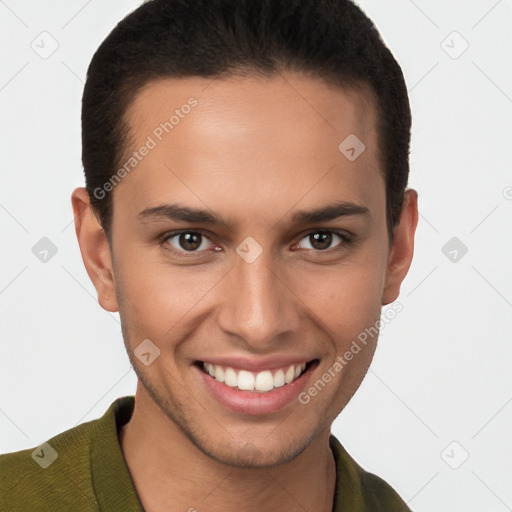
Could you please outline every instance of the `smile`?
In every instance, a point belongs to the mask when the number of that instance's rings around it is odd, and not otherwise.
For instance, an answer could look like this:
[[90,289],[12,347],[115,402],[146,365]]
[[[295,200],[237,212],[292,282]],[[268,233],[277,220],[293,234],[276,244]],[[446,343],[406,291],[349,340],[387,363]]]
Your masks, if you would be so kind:
[[275,388],[283,387],[290,384],[304,373],[309,363],[304,362],[283,367],[270,369],[257,372],[253,372],[241,369],[213,364],[203,361],[201,367],[204,372],[208,374],[217,381],[224,384],[229,387],[245,391],[251,391],[259,393],[266,393],[271,391]]

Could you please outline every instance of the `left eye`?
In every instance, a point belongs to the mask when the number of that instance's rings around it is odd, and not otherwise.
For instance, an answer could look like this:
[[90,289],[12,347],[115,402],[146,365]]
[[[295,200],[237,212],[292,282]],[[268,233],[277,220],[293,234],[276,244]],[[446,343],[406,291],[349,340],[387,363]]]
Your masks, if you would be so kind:
[[[347,242],[347,237],[340,233],[335,232],[331,231],[318,231],[316,232],[312,232],[305,236],[298,245],[301,248],[323,251],[330,248],[332,242],[336,240],[336,238],[340,240],[341,243],[336,244],[339,245],[343,245],[343,243]],[[300,245],[304,240],[308,241],[311,247],[303,247]]]

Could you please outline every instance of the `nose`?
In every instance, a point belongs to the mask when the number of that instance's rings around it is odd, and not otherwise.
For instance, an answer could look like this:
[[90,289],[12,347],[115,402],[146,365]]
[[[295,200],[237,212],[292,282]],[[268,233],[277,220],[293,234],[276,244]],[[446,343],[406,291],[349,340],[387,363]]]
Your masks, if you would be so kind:
[[236,337],[240,343],[244,344],[246,349],[255,352],[269,352],[275,349],[278,344],[286,338],[295,338],[298,330],[300,319],[300,301],[289,287],[289,273],[280,266],[275,264],[271,260],[271,255],[264,251],[257,259],[250,263],[235,255],[234,266],[223,281],[222,298],[218,319],[219,327],[228,335]]

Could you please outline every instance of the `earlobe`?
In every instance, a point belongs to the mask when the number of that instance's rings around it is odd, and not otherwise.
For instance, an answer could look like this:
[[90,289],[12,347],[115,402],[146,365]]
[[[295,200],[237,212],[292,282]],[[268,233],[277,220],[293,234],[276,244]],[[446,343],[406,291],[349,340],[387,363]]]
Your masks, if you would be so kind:
[[389,257],[384,290],[383,292],[382,305],[386,305],[394,301],[398,298],[401,284],[407,273],[411,264],[414,251],[414,239],[418,218],[418,211],[417,202],[418,196],[416,191],[411,188],[405,191],[400,219],[394,230],[394,235]]
[[85,188],[81,187],[74,190],[72,194],[72,204],[74,215],[75,229],[83,261],[88,274],[96,289],[100,305],[107,311],[114,312],[118,311],[118,307],[111,253],[106,234],[97,218],[91,205],[89,196]]

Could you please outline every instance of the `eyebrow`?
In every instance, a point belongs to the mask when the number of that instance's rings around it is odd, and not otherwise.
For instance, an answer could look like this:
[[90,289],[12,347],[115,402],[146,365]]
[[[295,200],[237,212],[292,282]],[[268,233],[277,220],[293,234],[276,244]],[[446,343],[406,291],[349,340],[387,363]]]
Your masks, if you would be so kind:
[[[171,220],[194,224],[220,225],[231,230],[230,224],[219,216],[214,214],[207,210],[199,209],[172,204],[166,204],[145,209],[136,216],[140,221],[163,220]],[[303,224],[325,222],[348,216],[365,215],[369,215],[369,208],[349,202],[336,202],[317,209],[309,210],[301,210],[294,213],[291,220],[297,224]]]

